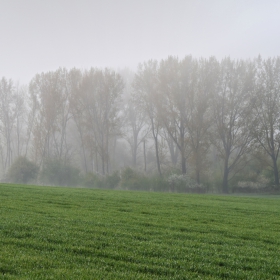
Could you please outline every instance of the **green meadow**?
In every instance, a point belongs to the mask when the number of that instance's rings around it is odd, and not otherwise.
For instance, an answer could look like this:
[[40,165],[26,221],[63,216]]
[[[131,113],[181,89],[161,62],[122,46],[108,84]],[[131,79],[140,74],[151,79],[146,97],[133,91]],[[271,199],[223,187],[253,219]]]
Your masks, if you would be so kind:
[[280,279],[280,199],[276,197],[245,197],[214,195],[198,195],[104,190],[14,185],[0,184],[0,191],[0,242],[0,279],[255,279]]

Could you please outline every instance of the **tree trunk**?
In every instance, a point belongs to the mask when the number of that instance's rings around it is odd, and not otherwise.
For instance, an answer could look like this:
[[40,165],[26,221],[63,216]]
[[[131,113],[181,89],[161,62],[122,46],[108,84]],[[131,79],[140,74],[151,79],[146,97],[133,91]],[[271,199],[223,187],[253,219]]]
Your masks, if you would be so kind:
[[99,172],[99,166],[98,155],[98,151],[96,146],[95,149],[95,160],[96,158],[95,163],[95,169],[98,174]]
[[143,141],[143,146],[144,160],[144,171],[146,174],[146,152],[145,139]]
[[224,166],[223,179],[222,186],[222,192],[226,194],[228,193],[228,180],[229,172],[228,165],[229,157],[227,154],[225,159]]
[[132,149],[132,159],[133,167],[136,168],[137,162],[137,148],[134,142],[134,145]]
[[181,141],[180,139],[181,145],[181,151],[180,149],[181,155],[181,168],[182,174],[186,174],[187,172],[186,162],[185,149],[184,137],[182,135],[181,137]]
[[155,145],[156,154],[157,168],[160,176],[162,176],[160,165],[159,153],[158,148],[158,141],[157,136],[154,137]]
[[186,174],[187,172],[186,163],[186,159],[182,153],[181,166],[182,170],[182,174]]
[[182,124],[183,122],[181,119],[180,130],[180,144],[181,150],[180,148],[181,152],[181,162],[182,174],[186,174],[187,172],[186,164],[185,149],[185,139],[184,134],[185,136],[185,130]]
[[272,156],[273,164],[274,177],[275,185],[278,189],[279,187],[279,176],[278,171],[277,160],[275,156],[274,155]]
[[199,167],[196,167],[196,180],[197,184],[200,184],[200,172]]
[[104,153],[102,153],[102,158],[101,156],[102,164],[102,175],[105,175],[105,162]]
[[158,144],[158,129],[157,127],[157,132],[155,132],[155,127],[153,118],[151,118],[152,130],[152,132],[155,144],[156,159],[158,172],[161,177],[162,175],[160,165],[159,153]]

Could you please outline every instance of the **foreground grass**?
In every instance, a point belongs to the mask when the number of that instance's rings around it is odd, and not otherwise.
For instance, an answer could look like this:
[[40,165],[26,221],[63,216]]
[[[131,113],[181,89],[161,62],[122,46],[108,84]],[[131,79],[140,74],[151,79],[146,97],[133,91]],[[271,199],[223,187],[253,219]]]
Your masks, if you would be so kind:
[[280,223],[280,200],[272,199],[243,197],[187,195],[94,190],[24,186],[0,185],[0,241],[0,279],[280,279],[279,241]]

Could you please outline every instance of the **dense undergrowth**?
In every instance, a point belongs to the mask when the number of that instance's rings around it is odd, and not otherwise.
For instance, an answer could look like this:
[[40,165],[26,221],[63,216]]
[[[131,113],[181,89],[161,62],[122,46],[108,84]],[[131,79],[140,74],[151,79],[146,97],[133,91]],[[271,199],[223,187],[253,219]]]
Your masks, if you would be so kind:
[[225,196],[196,195],[190,194],[185,195],[161,193],[141,192],[26,186],[2,184],[0,188],[0,213],[1,217],[0,232],[1,245],[0,250],[0,279],[280,279],[279,244],[280,223],[279,219],[280,207],[279,199]]

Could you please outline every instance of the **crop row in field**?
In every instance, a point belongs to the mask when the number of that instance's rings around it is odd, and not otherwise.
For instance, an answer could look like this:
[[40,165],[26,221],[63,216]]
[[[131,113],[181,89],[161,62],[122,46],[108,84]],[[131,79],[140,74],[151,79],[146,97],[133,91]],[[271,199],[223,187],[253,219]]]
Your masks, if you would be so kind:
[[10,185],[0,185],[1,202],[0,207],[1,220],[0,229],[0,237],[2,244],[0,248],[0,278],[5,279],[276,279],[280,279],[279,242],[280,220],[279,221],[280,205],[278,199],[224,196],[164,194],[159,193],[113,191]]

